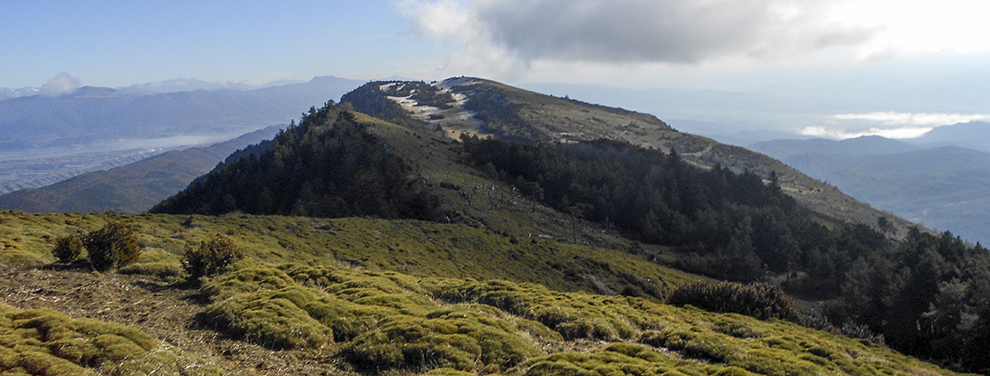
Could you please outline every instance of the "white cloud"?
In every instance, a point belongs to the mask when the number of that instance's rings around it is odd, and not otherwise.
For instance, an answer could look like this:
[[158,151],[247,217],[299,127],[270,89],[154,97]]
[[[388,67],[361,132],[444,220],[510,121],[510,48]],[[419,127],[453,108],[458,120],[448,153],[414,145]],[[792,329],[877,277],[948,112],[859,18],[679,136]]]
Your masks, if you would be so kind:
[[407,16],[415,21],[423,35],[454,43],[462,49],[455,57],[486,65],[512,63],[516,59],[526,64],[541,60],[616,63],[659,63],[691,64],[727,56],[767,57],[802,51],[818,50],[834,46],[858,45],[866,41],[876,30],[831,20],[832,3],[814,0],[729,0],[683,1],[630,0],[618,1],[596,0],[485,0],[465,1],[443,0],[434,1],[404,0],[398,4]]
[[707,65],[729,63],[737,67],[746,61],[761,64],[800,61],[813,67],[823,61],[842,62],[883,59],[910,53],[941,51],[971,52],[990,49],[990,24],[983,19],[990,11],[990,3],[956,0],[946,0],[938,2],[899,0],[455,0],[395,0],[406,17],[414,21],[421,35],[441,41],[446,50],[447,62],[437,70],[441,74],[468,74],[512,78],[536,72],[541,66],[544,74],[581,65],[649,71],[669,67]]
[[914,113],[892,112],[873,112],[862,114],[841,114],[832,116],[838,120],[863,120],[871,122],[880,123],[887,126],[894,125],[930,126],[934,127],[990,119],[990,114],[957,114],[935,113]]
[[990,34],[990,23],[986,23],[986,15],[990,13],[990,2],[966,0],[941,0],[936,2],[924,0],[857,0],[839,4],[833,12],[834,17],[852,24],[872,25],[883,29],[860,48],[859,57],[866,59],[884,58],[909,53],[934,52],[949,50],[965,53],[982,51],[990,48],[990,41],[985,36]]
[[81,86],[81,81],[77,78],[70,75],[68,73],[62,72],[52,79],[46,82],[42,87],[40,91],[43,96],[57,96],[72,93]]
[[506,77],[512,77],[526,68],[525,63],[510,51],[490,42],[492,38],[490,30],[486,29],[477,12],[460,2],[452,0],[442,0],[431,2],[424,2],[416,0],[403,0],[398,3],[400,8],[407,17],[415,21],[419,28],[419,32],[424,36],[436,38],[445,43],[447,48],[452,51],[445,65],[437,68],[441,76],[450,72],[468,75]]
[[[798,132],[804,135],[837,139],[845,139],[866,136],[880,136],[893,139],[907,139],[920,137],[936,127],[990,119],[990,114],[963,114],[929,113],[881,112],[858,114],[843,114],[833,115],[831,123],[837,126],[830,128],[819,126],[813,126],[802,129]],[[835,128],[844,122],[852,122],[872,124],[878,124],[883,127],[873,126],[864,131],[851,131],[845,128]]]

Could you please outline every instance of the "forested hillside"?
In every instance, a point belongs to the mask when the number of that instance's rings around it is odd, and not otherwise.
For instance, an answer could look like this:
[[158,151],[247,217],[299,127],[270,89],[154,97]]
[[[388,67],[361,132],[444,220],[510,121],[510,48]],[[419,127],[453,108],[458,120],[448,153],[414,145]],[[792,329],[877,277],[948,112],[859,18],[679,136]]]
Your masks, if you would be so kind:
[[357,124],[350,113],[343,112],[334,104],[328,103],[319,110],[312,108],[300,121],[281,132],[265,150],[226,163],[192,184],[185,190],[155,206],[151,211],[158,213],[187,214],[195,213],[217,215],[236,211],[254,214],[304,215],[318,217],[339,217],[372,215],[384,218],[434,219],[436,203],[405,161],[391,151],[389,146]]
[[[765,181],[750,173],[735,174],[721,167],[706,171],[686,165],[675,153],[666,154],[612,141],[601,141],[573,144],[532,145],[464,137],[464,145],[471,162],[552,207],[595,222],[604,222],[642,241],[670,246],[682,254],[678,267],[723,279],[748,281],[766,278],[766,272],[785,276],[784,286],[794,293],[830,300],[824,313],[835,323],[859,323],[886,337],[891,346],[916,355],[933,358],[972,370],[990,367],[983,356],[990,348],[990,251],[978,245],[970,246],[948,232],[936,236],[913,229],[904,241],[895,241],[865,225],[841,224],[830,229],[820,224],[811,211],[797,206],[791,198],[782,194],[775,180]],[[889,230],[889,224],[881,222],[880,230]]]

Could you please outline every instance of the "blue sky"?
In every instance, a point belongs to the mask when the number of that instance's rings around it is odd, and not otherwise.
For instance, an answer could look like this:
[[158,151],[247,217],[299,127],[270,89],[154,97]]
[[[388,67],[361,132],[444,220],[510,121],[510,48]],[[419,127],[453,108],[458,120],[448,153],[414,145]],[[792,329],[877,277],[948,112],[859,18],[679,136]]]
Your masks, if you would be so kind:
[[[990,28],[984,18],[990,11],[990,3],[976,0],[906,1],[880,0],[428,0],[336,1],[56,1],[6,0],[0,3],[0,88],[39,87],[65,72],[57,82],[113,87],[182,78],[259,84],[284,79],[306,80],[321,74],[367,80],[395,76],[432,80],[461,75],[481,76],[513,84],[532,82],[590,83],[634,87],[670,87],[735,91],[769,91],[828,97],[868,98],[914,91],[917,108],[876,107],[862,113],[836,114],[825,124],[800,130],[807,134],[841,137],[871,133],[905,137],[949,119],[983,119],[990,86]],[[960,90],[944,87],[959,82]],[[841,126],[856,121],[857,129]]]
[[1,86],[13,88],[40,86],[62,71],[80,79],[82,84],[113,87],[179,78],[260,83],[282,79],[308,79],[318,75],[360,76],[419,69],[439,65],[434,41],[417,36],[414,23],[409,20],[392,4],[386,1],[286,1],[282,2],[240,1],[32,1],[13,0],[0,2],[0,46]]

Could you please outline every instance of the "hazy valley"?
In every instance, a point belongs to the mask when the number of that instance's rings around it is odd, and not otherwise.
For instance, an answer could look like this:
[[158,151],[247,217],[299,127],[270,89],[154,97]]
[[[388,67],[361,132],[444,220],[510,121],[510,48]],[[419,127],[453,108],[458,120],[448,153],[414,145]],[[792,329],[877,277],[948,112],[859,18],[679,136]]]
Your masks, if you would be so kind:
[[307,82],[243,90],[222,89],[160,92],[130,88],[117,89],[94,87],[82,87],[70,93],[55,96],[32,93],[0,100],[0,160],[4,161],[4,173],[0,179],[0,193],[52,184],[82,173],[115,167],[170,150],[223,142],[271,125],[286,124],[315,103],[320,103],[329,98],[336,98],[360,84],[356,81],[327,76],[315,78]]

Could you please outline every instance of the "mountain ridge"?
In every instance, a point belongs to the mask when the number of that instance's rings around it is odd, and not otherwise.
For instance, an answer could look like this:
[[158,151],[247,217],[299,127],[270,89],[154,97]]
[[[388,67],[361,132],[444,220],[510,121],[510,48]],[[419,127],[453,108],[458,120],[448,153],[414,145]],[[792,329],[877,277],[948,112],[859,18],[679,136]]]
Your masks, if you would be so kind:
[[[525,140],[547,142],[569,142],[602,138],[625,140],[635,145],[655,148],[667,152],[674,150],[689,163],[706,168],[711,168],[718,164],[738,173],[748,170],[767,178],[774,171],[783,190],[803,205],[831,217],[844,221],[873,225],[882,217],[888,217],[898,228],[898,236],[903,236],[912,224],[874,209],[840,192],[832,186],[811,178],[776,160],[740,147],[722,144],[708,138],[678,132],[652,115],[639,113],[535,93],[486,80],[467,77],[458,77],[430,84],[422,83],[415,84],[418,88],[437,87],[429,90],[437,95],[471,93],[472,87],[484,89],[477,107],[486,107],[495,115],[504,115],[513,120],[502,120],[489,124],[473,113],[474,120],[466,121],[446,117],[429,119],[436,106],[402,108],[400,97],[394,96],[386,102],[368,102],[389,97],[380,87],[394,82],[374,82],[366,84],[341,98],[342,105],[352,101],[357,108],[374,116],[392,120],[413,110],[414,117],[426,114],[426,120],[420,119],[423,127],[433,130],[444,130],[449,135],[488,133],[496,134],[502,126],[514,131],[509,136]],[[393,106],[384,113],[386,104]],[[402,91],[403,96],[412,95]],[[617,111],[628,115],[617,115]]]

